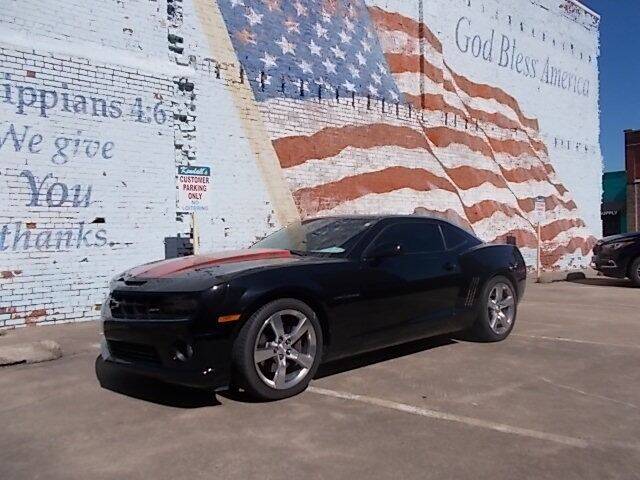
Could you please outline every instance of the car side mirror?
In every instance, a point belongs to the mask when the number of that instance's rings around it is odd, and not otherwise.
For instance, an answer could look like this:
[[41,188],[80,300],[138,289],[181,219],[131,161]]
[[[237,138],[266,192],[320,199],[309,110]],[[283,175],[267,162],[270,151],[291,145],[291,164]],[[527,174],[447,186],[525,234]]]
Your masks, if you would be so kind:
[[404,250],[402,245],[398,243],[383,243],[373,247],[367,252],[366,257],[369,259],[380,259],[392,257],[401,255]]

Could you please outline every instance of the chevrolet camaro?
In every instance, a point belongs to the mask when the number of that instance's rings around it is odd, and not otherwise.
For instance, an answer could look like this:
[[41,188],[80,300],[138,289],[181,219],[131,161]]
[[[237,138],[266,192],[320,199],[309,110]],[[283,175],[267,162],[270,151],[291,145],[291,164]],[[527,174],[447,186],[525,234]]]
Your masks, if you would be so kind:
[[114,278],[102,310],[104,339],[99,360],[113,367],[183,385],[223,390],[232,384],[261,399],[274,400],[294,395],[306,389],[321,363],[432,336],[464,332],[468,338],[486,342],[503,341],[512,331],[526,282],[526,266],[517,246],[486,244],[468,232],[444,220],[414,216],[355,216],[311,219],[287,227],[259,241],[249,249],[164,260],[136,267]]

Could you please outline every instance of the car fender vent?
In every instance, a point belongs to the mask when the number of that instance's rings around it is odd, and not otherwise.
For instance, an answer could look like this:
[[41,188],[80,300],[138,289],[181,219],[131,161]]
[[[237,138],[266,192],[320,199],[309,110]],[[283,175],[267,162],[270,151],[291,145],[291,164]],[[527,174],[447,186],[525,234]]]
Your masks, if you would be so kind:
[[465,307],[471,307],[474,302],[479,284],[480,278],[478,277],[473,277],[470,283],[465,302]]

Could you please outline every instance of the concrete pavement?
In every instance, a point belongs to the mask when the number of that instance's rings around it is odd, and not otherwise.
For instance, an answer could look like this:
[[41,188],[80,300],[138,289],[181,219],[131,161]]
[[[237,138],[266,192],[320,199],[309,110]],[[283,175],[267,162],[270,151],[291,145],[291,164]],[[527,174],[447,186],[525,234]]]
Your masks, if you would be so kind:
[[0,342],[26,342],[49,338],[60,343],[66,356],[51,363],[0,368],[0,478],[5,479],[196,479],[347,478],[565,479],[640,478],[640,291],[621,281],[588,278],[583,283],[530,284],[512,337],[501,344],[477,344],[442,338],[399,347],[323,367],[309,391],[292,399],[266,404],[226,395],[216,396],[132,377],[122,378],[105,369],[98,372],[104,388],[98,382],[94,365],[99,339],[97,323],[23,329],[0,338]]

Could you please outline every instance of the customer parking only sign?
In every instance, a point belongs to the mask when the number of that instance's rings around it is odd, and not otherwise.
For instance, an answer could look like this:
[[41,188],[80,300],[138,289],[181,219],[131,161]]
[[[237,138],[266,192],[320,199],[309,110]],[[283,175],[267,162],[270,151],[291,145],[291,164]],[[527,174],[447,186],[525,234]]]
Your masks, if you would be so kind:
[[188,212],[205,211],[209,209],[210,175],[210,167],[196,166],[178,166],[178,210]]

